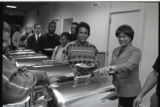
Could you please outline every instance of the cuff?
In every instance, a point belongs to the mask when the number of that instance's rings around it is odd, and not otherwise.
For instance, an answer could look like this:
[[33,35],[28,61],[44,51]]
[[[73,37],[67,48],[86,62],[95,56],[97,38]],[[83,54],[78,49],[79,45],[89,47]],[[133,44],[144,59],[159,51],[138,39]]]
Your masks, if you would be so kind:
[[115,65],[113,66],[109,66],[109,70],[112,71],[117,71],[117,66]]

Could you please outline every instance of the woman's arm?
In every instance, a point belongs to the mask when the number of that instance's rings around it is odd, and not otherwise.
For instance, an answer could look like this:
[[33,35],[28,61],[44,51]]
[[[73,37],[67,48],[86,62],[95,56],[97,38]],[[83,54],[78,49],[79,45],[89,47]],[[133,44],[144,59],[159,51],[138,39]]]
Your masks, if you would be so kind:
[[139,49],[135,49],[135,50],[131,52],[131,54],[129,58],[126,62],[120,64],[114,65],[113,65],[109,68],[113,71],[122,72],[134,71],[132,70],[135,69],[138,65],[139,67],[139,63],[141,58],[141,51]]
[[56,53],[57,49],[57,46],[56,46],[53,51],[52,53],[51,60],[54,60],[55,58]]

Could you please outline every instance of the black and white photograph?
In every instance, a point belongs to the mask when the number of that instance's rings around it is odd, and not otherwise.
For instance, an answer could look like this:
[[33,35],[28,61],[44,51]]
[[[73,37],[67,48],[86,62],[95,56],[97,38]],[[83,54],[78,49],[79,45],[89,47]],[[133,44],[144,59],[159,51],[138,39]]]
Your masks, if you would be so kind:
[[158,99],[160,94],[159,81],[158,77],[160,72],[158,47],[159,49],[159,1],[108,1],[94,1],[88,0],[84,1],[70,1],[64,0],[56,1],[52,0],[46,1],[28,1],[22,0],[16,1],[10,0],[2,0],[0,3],[2,7],[2,50],[2,106],[5,107],[83,107],[158,107]]

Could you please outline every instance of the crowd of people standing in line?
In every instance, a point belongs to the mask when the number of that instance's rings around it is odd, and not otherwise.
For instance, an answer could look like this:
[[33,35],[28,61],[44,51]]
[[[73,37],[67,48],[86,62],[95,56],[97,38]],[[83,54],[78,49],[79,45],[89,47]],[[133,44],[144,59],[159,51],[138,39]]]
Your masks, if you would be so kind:
[[[48,23],[48,32],[44,34],[42,34],[42,28],[41,24],[37,23],[35,23],[33,29],[28,27],[27,26],[24,30],[20,25],[16,25],[15,27],[15,31],[11,37],[11,45],[13,49],[18,49],[22,48],[26,49],[30,49],[38,53],[44,54],[50,58],[52,57],[53,51],[55,47],[61,44],[60,35],[59,35],[55,33],[56,27],[56,22],[52,21]],[[68,35],[67,40],[68,38],[67,43],[73,41],[77,39],[77,34],[76,36],[78,24],[77,22],[73,22],[71,25],[71,33],[67,32],[62,32],[63,35]]]

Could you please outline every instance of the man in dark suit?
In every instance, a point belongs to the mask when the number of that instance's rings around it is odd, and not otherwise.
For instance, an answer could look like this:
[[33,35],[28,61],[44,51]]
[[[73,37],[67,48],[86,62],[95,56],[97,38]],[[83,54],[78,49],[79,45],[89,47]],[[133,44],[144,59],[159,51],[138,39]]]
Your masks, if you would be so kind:
[[41,25],[39,24],[35,24],[34,27],[34,34],[29,37],[28,36],[27,43],[27,48],[30,49],[31,49],[38,53],[39,49],[38,51],[38,40],[41,35]]

